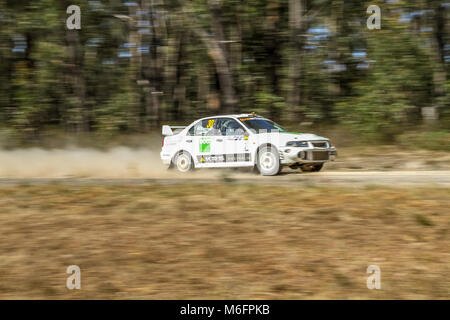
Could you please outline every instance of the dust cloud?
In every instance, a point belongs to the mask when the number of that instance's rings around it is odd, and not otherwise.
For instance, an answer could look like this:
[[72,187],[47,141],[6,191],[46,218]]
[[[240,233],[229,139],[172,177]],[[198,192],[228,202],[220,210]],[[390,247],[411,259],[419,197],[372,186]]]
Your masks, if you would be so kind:
[[105,151],[90,149],[73,148],[46,150],[38,148],[11,150],[0,150],[0,178],[82,178],[86,177],[99,178],[149,178],[166,176],[174,173],[170,172],[161,162],[158,152],[146,149],[134,149],[126,147],[118,147]]
[[[169,170],[167,166],[162,163],[158,149],[144,148],[116,147],[105,151],[95,149],[72,147],[73,148],[54,149],[48,150],[40,148],[36,148],[9,150],[0,149],[0,179],[23,179],[46,178],[50,179],[67,178],[92,178],[131,179],[135,178],[146,179],[165,179],[172,178],[176,179],[205,178],[221,178],[225,172],[230,175],[229,169],[216,169],[196,170],[187,174],[180,173],[176,170]],[[252,174],[232,171],[233,177],[242,176],[253,176]]]

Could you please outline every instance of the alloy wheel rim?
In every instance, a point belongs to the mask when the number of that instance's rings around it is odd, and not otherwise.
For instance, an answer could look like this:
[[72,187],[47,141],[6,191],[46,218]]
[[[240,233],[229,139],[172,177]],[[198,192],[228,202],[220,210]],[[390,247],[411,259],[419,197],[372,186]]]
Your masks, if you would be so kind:
[[272,152],[266,152],[264,153],[263,153],[260,159],[260,164],[263,169],[268,170],[272,169],[274,166],[275,162],[275,158]]
[[178,158],[177,165],[180,171],[187,171],[189,167],[189,161],[186,156],[183,155]]

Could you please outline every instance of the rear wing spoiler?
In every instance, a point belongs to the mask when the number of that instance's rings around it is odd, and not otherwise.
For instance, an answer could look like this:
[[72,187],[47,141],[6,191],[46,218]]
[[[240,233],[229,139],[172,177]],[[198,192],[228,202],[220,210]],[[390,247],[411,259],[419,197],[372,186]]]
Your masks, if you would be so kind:
[[184,126],[175,126],[163,125],[162,128],[162,135],[165,136],[170,136],[178,133],[183,130],[181,129],[187,128]]

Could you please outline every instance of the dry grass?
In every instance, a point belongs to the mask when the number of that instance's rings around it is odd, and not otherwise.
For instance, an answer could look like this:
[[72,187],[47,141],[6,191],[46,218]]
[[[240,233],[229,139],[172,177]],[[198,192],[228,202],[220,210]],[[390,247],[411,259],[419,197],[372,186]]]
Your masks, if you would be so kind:
[[[389,189],[370,186],[364,189],[340,188],[276,188],[248,185],[180,185],[108,186],[56,185],[0,187],[0,298],[7,298],[168,299],[241,299],[396,298],[450,298],[449,212],[450,189],[429,188]],[[82,289],[70,291],[65,287],[67,265],[79,264],[82,274]],[[366,267],[372,264],[381,266],[382,290],[367,290],[366,285]]]

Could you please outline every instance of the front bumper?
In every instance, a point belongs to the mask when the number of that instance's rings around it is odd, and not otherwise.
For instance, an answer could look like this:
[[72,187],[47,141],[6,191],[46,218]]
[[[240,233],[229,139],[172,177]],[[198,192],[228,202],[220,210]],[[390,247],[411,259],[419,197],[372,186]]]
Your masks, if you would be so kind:
[[281,147],[280,150],[280,159],[282,164],[308,163],[324,163],[330,161],[334,161],[337,156],[337,152],[335,147],[325,148],[309,148],[287,147]]

